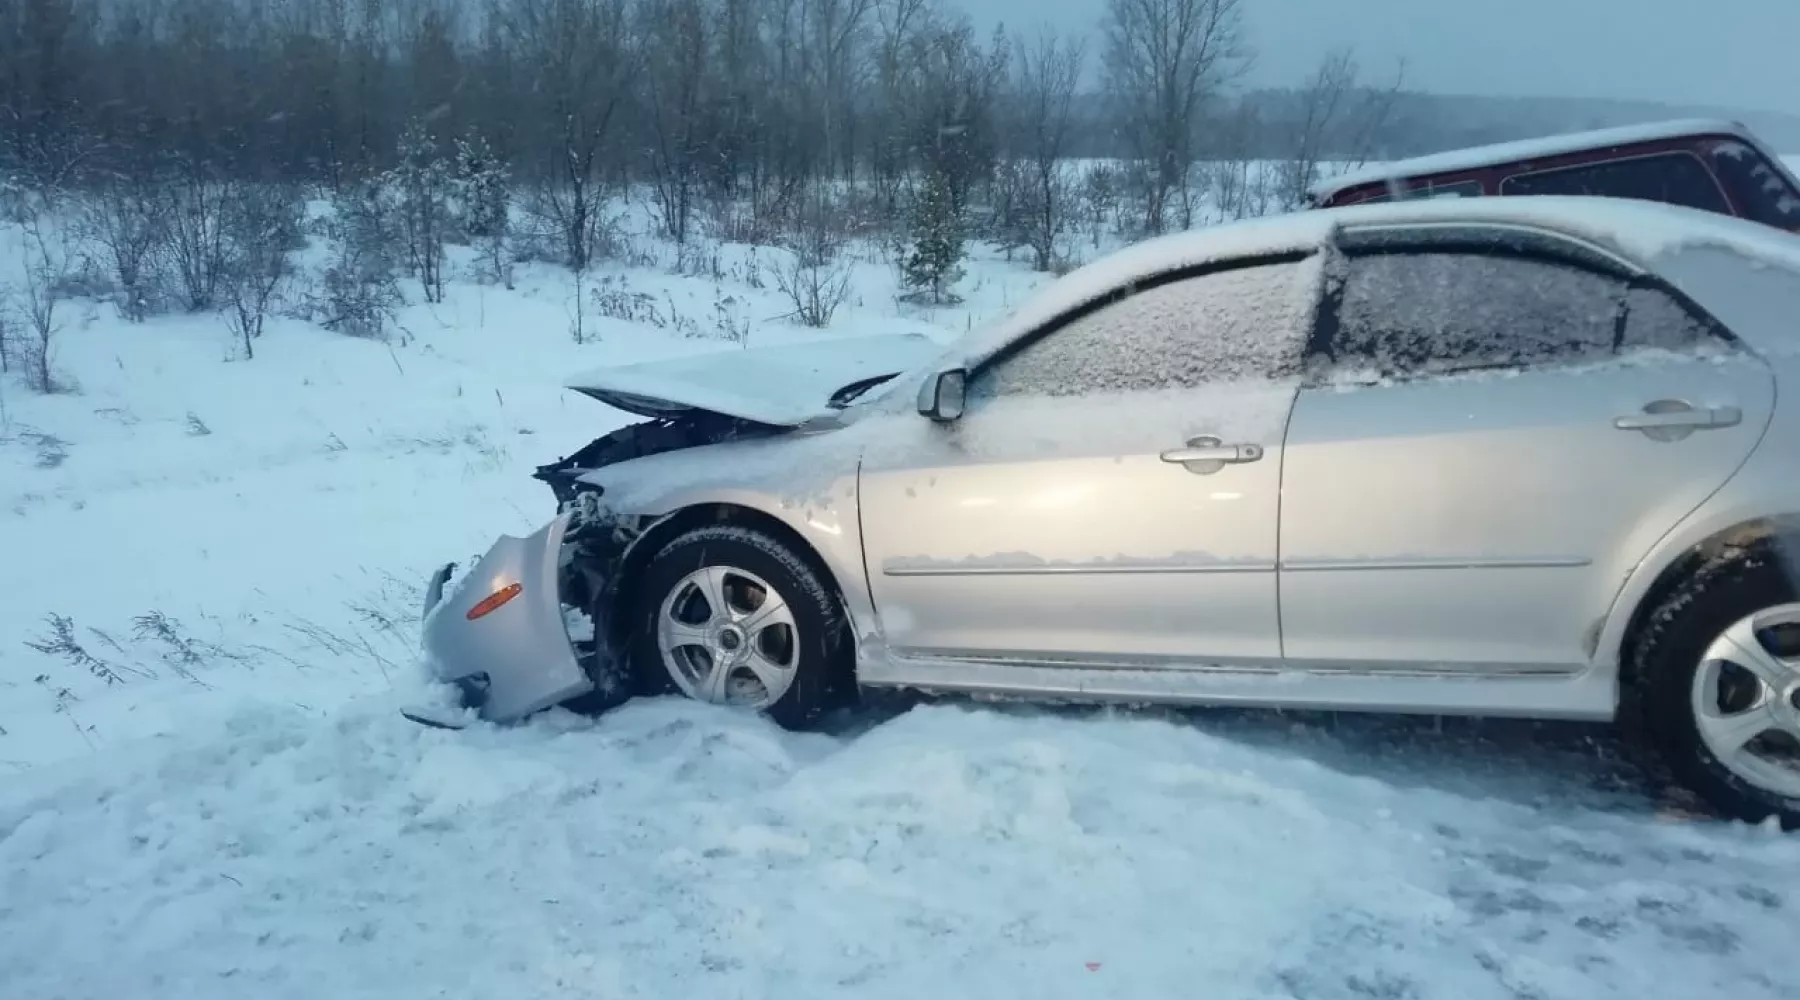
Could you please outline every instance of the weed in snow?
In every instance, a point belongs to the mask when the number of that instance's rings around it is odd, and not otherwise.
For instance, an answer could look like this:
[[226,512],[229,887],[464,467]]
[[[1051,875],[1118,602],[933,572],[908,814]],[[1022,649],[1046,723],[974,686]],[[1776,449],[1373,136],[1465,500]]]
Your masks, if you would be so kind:
[[59,657],[80,668],[109,685],[124,683],[124,679],[115,667],[88,652],[76,638],[72,618],[52,612],[45,617],[50,631],[47,637],[25,641],[28,647],[46,655]]
[[36,450],[36,466],[41,469],[53,469],[61,466],[68,457],[67,447],[69,443],[55,435],[27,427],[20,427],[15,433],[15,437]]

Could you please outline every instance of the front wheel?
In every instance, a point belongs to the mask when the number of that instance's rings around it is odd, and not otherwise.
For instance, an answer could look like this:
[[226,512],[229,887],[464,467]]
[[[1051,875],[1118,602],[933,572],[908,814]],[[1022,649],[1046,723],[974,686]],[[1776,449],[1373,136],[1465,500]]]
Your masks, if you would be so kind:
[[1638,645],[1634,683],[1625,706],[1631,721],[1675,778],[1721,811],[1744,821],[1759,822],[1773,815],[1789,830],[1800,826],[1800,592],[1775,554],[1766,550],[1715,563],[1682,584],[1650,617]]
[[851,646],[844,616],[817,572],[784,544],[761,531],[733,526],[708,526],[678,535],[654,556],[639,581],[630,656],[634,672],[648,693],[676,691],[696,700],[762,711],[787,729],[806,729],[831,707],[851,671]]

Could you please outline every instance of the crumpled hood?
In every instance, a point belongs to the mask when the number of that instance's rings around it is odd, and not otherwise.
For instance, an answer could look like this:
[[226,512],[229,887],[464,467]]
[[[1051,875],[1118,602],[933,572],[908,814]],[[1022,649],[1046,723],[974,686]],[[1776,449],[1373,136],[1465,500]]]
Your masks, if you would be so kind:
[[911,333],[837,338],[778,346],[721,350],[665,360],[600,368],[571,377],[564,385],[622,410],[657,419],[699,410],[777,427],[795,427],[832,412],[827,402],[842,388],[869,379],[903,373],[943,353],[943,347],[925,335]]

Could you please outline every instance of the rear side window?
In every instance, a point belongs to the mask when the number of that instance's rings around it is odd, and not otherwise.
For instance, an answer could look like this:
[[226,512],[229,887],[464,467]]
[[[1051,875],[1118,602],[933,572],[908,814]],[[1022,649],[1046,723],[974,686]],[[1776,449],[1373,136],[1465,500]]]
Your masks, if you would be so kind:
[[1699,158],[1688,152],[1671,152],[1512,175],[1503,180],[1499,188],[1503,195],[1585,195],[1654,201],[1695,208],[1727,215],[1734,214],[1716,179]]
[[1343,380],[1418,377],[1484,369],[1530,367],[1601,360],[1612,356],[1625,283],[1600,274],[1537,258],[1450,251],[1381,253],[1353,256],[1348,261],[1328,361]]
[[1800,193],[1795,192],[1789,181],[1756,149],[1740,141],[1727,140],[1713,143],[1706,148],[1712,166],[1748,219],[1787,230],[1800,230]]
[[1697,315],[1675,298],[1659,288],[1633,286],[1625,295],[1626,313],[1621,335],[1621,351],[1625,353],[1641,350],[1691,351],[1708,347],[1726,347],[1733,343],[1729,335],[1713,322]]
[[1283,378],[1297,375],[1313,320],[1322,265],[1316,257],[1305,261],[1251,265],[1185,278],[1132,293],[1065,324],[977,372],[969,389],[973,397],[1067,395],[1160,390],[1243,380]]

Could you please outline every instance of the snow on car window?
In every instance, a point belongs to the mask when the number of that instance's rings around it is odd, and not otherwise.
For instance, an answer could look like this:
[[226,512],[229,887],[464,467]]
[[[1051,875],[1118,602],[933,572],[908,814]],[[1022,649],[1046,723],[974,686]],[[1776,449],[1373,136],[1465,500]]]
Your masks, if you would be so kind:
[[1610,278],[1565,266],[1527,258],[1460,253],[1403,253],[1360,256],[1351,261],[1332,352],[1335,365],[1387,377],[1440,373],[1476,368],[1519,367],[1558,361],[1583,361],[1610,356],[1623,286]]
[[970,389],[977,398],[1011,395],[1062,396],[1117,392],[1136,392],[1285,376],[1296,372],[1313,315],[1318,262],[1258,265],[1201,275],[1131,293],[1065,325],[979,373]]
[[1689,311],[1685,306],[1662,290],[1653,288],[1633,288],[1626,295],[1627,315],[1621,348],[1632,351],[1648,350],[1691,351],[1695,348],[1718,343],[1712,327]]

